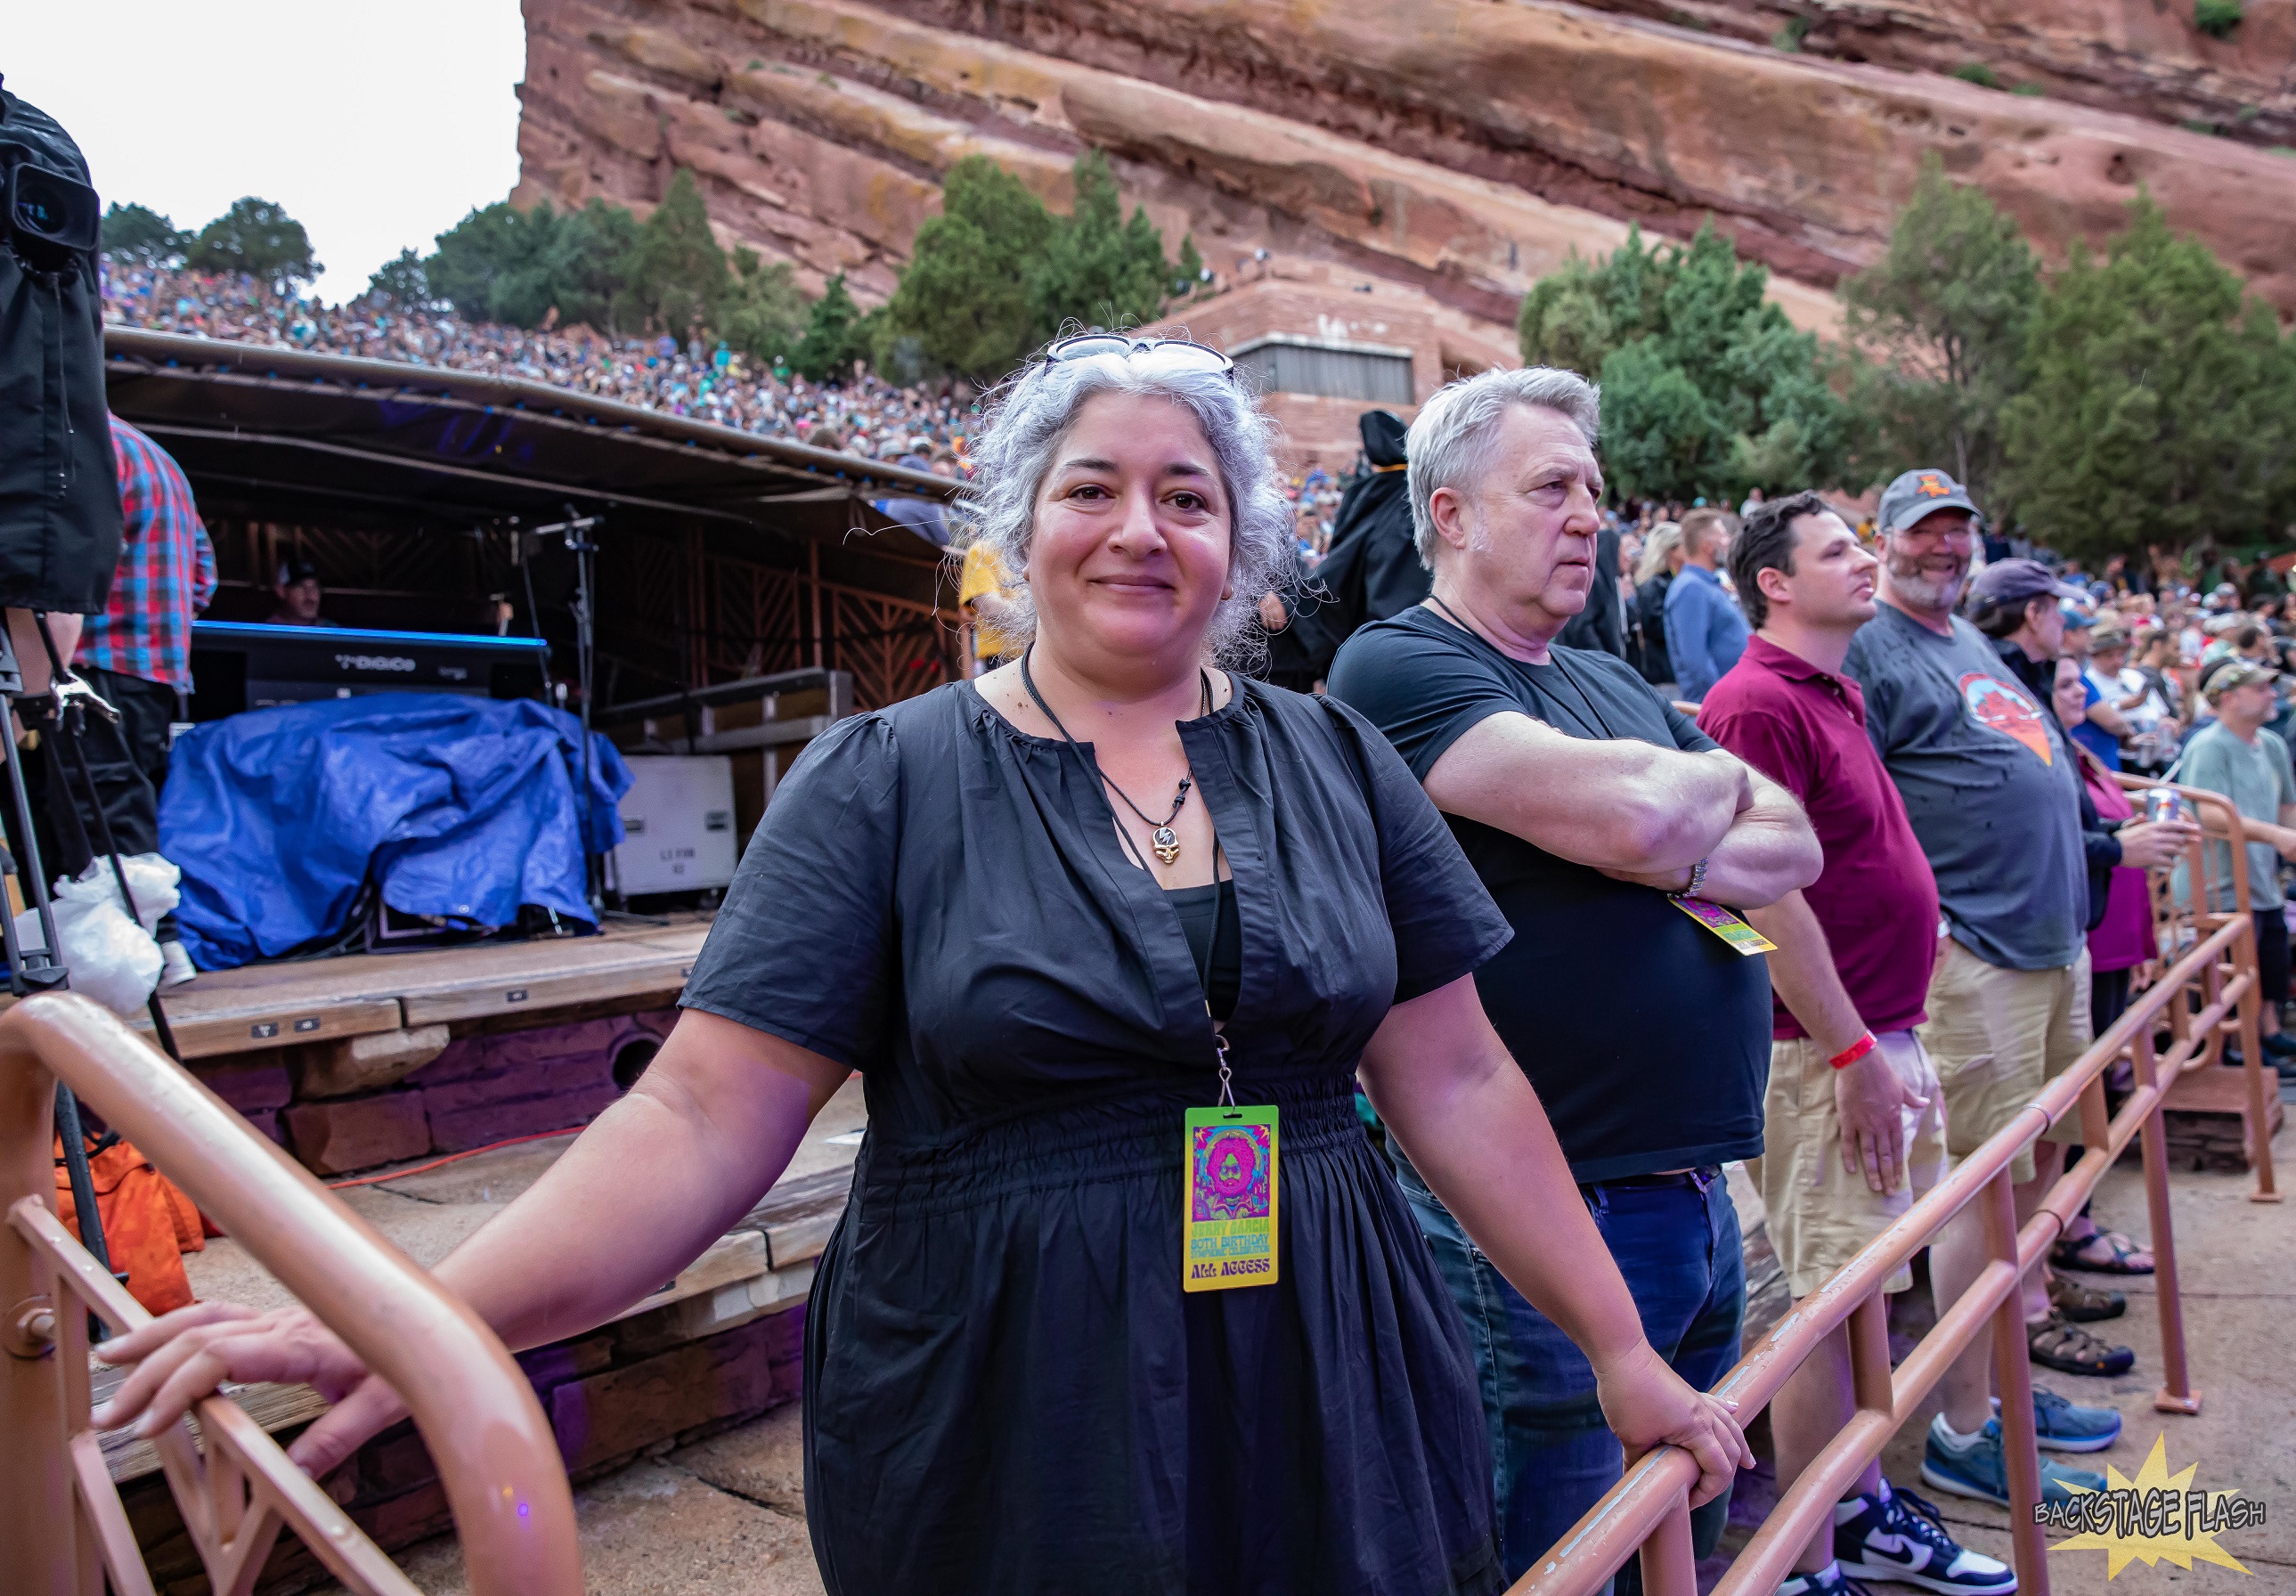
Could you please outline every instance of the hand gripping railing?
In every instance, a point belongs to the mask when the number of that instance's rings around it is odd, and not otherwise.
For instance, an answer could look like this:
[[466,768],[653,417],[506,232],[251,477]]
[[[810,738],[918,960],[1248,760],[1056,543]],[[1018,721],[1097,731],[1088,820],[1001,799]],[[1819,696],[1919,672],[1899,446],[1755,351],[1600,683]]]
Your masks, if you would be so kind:
[[[1788,1378],[1839,1326],[1848,1323],[1856,1413],[1784,1494],[1712,1596],[1771,1596],[1819,1525],[1962,1352],[1989,1327],[2005,1444],[2013,1560],[2023,1596],[2048,1596],[2044,1539],[2033,1515],[2041,1494],[2020,1277],[2060,1238],[2103,1173],[2134,1139],[2143,1149],[2165,1381],[2154,1402],[2160,1412],[2196,1414],[2201,1398],[2188,1380],[2161,1102],[2177,1075],[2214,1063],[2226,1024],[2237,1024],[2249,1070],[2259,1068],[2254,938],[2241,848],[2233,847],[2236,913],[2197,915],[2199,940],[2172,962],[2096,1043],[1939,1185],[1775,1324],[1715,1388],[1749,1419],[1767,1405]],[[1639,1547],[1644,1585],[1652,1596],[1694,1596],[1697,1587],[1687,1502],[1699,1471],[1689,1453],[1668,1445],[1636,1460],[1618,1485],[1511,1589],[1510,1596],[1592,1596]],[[1990,1260],[1967,1292],[1948,1308],[1893,1375],[1882,1286],[1970,1202],[1979,1203]],[[2010,1170],[2017,1152],[2078,1109],[2084,1150],[2021,1231],[2015,1223]],[[2210,837],[2241,836],[2239,815],[2219,795],[2185,789]],[[2136,1091],[2108,1122],[2103,1076],[2123,1053],[2132,1057]],[[2154,1030],[2165,1023],[2172,1045],[2155,1058]],[[2193,880],[2202,880],[2196,844]]]
[[[473,1596],[578,1596],[583,1588],[569,1485],[549,1427],[526,1380],[490,1330],[188,1074],[84,997],[34,995],[0,1017],[0,1583],[12,1596],[101,1596],[107,1575],[116,1596],[152,1596],[153,1588],[91,1426],[86,1307],[117,1331],[135,1328],[149,1317],[59,1224],[53,1210],[53,1101],[59,1078],[151,1159],[402,1395],[438,1467],[462,1542]],[[416,1596],[415,1588],[326,1494],[231,1400],[211,1395],[194,1407],[204,1456],[187,1422],[157,1438],[163,1469],[217,1596],[248,1596],[282,1527],[291,1528],[345,1584],[366,1596]]]

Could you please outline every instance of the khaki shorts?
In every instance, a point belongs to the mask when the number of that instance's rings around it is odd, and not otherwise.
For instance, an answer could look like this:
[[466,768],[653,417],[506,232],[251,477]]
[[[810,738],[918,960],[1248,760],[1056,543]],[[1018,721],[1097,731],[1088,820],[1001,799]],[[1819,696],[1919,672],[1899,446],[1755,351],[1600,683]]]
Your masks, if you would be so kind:
[[[1928,1021],[1918,1033],[1935,1062],[1945,1093],[1951,1154],[1957,1159],[1967,1157],[2007,1125],[2054,1078],[2074,1064],[2093,1041],[2090,1005],[2091,966],[2086,946],[2072,965],[2054,970],[2020,970],[1995,967],[1949,938],[1943,943],[1927,998]],[[2030,1182],[2037,1172],[2030,1148],[2020,1151],[2011,1168],[2013,1181]],[[2079,1117],[2069,1116],[2046,1135],[2057,1143],[2079,1141]]]
[[[1946,1111],[1939,1093],[1931,1091],[1926,1110],[1904,1110],[1907,1136],[1904,1176],[1894,1192],[1874,1193],[1862,1173],[1849,1174],[1842,1163],[1834,1071],[1816,1043],[1803,1039],[1774,1040],[1766,1101],[1765,1151],[1759,1174],[1770,1241],[1797,1301],[1814,1292],[1944,1178],[1948,1166]],[[1911,1286],[1910,1269],[1900,1268],[1882,1288],[1886,1292],[1903,1291]],[[1909,1032],[1895,1035],[1918,1048]]]

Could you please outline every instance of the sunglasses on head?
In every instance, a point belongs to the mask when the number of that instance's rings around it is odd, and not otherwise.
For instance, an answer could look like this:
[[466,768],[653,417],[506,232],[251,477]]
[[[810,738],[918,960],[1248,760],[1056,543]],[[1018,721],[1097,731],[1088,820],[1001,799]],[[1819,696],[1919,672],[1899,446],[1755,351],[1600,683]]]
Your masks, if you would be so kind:
[[1182,369],[1233,374],[1234,365],[1224,353],[1185,338],[1133,338],[1120,333],[1088,332],[1059,339],[1047,345],[1040,357],[1047,363],[1086,359],[1109,355],[1128,359],[1136,355],[1152,354]]

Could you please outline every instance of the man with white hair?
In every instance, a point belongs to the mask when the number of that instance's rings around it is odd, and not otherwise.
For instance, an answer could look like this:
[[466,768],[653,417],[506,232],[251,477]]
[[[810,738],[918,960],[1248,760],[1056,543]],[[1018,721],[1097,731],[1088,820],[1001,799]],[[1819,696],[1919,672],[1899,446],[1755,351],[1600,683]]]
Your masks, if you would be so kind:
[[[1649,1344],[1696,1388],[1706,1389],[1737,1360],[1744,1289],[1740,1233],[1719,1166],[1760,1153],[1771,1004],[1761,945],[1727,909],[1764,905],[1816,879],[1823,864],[1818,843],[1793,798],[1708,739],[1617,657],[1554,643],[1587,601],[1600,523],[1596,389],[1567,371],[1494,371],[1445,387],[1424,405],[1406,440],[1415,541],[1434,580],[1427,602],[1362,629],[1341,649],[1328,681],[1332,695],[1365,713],[1395,744],[1446,818],[1515,935],[1476,978],[1488,1015],[1536,1086],[1577,1182],[1636,1301]],[[1397,1173],[1472,1331],[1495,1455],[1502,1557],[1516,1579],[1620,1477],[1622,1454],[1597,1410],[1598,1370],[1502,1279],[1400,1155]],[[1710,1551],[1726,1518],[1726,1494],[1693,1514],[1699,1545]]]

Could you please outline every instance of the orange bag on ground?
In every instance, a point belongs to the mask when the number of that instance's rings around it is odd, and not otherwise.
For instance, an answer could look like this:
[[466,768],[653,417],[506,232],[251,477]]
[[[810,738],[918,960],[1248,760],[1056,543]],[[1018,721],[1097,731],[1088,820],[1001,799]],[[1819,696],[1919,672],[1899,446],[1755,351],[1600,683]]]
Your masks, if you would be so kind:
[[[123,1141],[90,1158],[90,1171],[111,1267],[127,1273],[127,1289],[140,1305],[155,1316],[191,1304],[194,1298],[180,1254],[204,1249],[203,1224],[195,1205],[131,1145]],[[77,1214],[59,1137],[55,1142],[57,1207],[62,1223],[77,1236]]]

